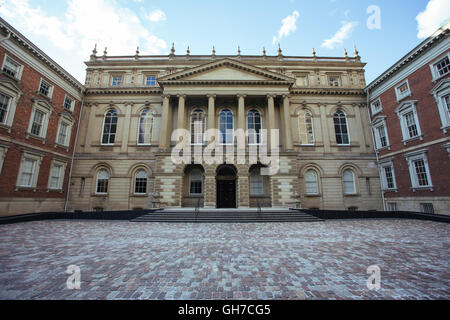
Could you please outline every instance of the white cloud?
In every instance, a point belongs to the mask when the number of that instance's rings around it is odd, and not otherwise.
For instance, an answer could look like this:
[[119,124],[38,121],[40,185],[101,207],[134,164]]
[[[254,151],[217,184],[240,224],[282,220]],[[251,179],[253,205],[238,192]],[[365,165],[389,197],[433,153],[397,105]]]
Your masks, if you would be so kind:
[[416,19],[418,23],[418,31],[417,38],[426,38],[431,35],[445,22],[450,18],[450,0],[430,0],[427,5],[426,9],[422,12],[417,15]]
[[333,37],[324,41],[321,46],[329,49],[333,49],[337,47],[339,45],[343,44],[344,40],[347,39],[354,30],[358,24],[357,20],[352,22],[342,22],[343,24],[342,26],[336,33]]
[[296,31],[297,27],[296,24],[298,19],[300,15],[298,11],[294,9],[293,13],[282,20],[282,25],[278,32],[278,36],[274,36],[272,42],[274,44],[278,41],[280,41],[282,37],[285,37],[292,33]]
[[[108,47],[108,55],[133,55],[138,44],[141,54],[160,54],[162,50],[166,48],[166,42],[148,31],[135,13],[129,9],[121,7],[115,0],[67,0],[67,10],[59,16],[51,16],[35,5],[30,4],[29,0],[2,0],[0,8],[0,14],[14,26],[28,35],[41,37],[42,41],[49,41],[57,50],[52,52],[51,57],[57,61],[62,61],[61,65],[79,79],[84,79],[84,66],[82,62],[88,58],[95,44],[98,44],[100,56],[103,52],[103,48]],[[66,67],[70,65],[77,70]],[[58,56],[53,56],[55,51]]]
[[147,14],[146,13],[145,18],[151,22],[155,22],[164,21],[166,20],[166,16],[164,12],[161,10],[156,10],[150,13],[151,14]]

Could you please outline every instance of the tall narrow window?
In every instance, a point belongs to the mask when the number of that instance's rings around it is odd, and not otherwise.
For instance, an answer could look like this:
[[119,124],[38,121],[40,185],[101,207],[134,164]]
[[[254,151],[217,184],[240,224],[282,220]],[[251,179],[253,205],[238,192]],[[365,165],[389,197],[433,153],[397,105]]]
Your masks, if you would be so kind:
[[334,124],[335,128],[336,140],[338,145],[349,145],[350,142],[349,137],[348,131],[347,120],[346,116],[344,112],[340,110],[340,111],[336,112],[334,116]]
[[3,67],[3,72],[15,78],[18,78],[18,75],[20,71],[21,65],[16,62],[9,57],[6,57]]
[[146,108],[141,112],[140,119],[138,138],[138,144],[143,145],[150,145],[152,141],[153,118],[153,117],[150,109]]
[[1,124],[5,124],[7,119],[8,112],[10,101],[11,98],[1,93],[0,94],[0,122]]
[[348,195],[355,194],[356,194],[355,178],[354,173],[352,170],[348,169],[344,171],[343,175],[344,193]]
[[261,134],[262,124],[261,117],[260,113],[256,110],[252,110],[248,112],[248,122],[247,126],[248,132],[248,143],[251,144],[260,144],[261,142]]
[[59,164],[54,164],[51,169],[50,174],[49,190],[50,189],[61,189],[62,182],[61,180],[61,176],[63,168],[63,166]]
[[319,194],[318,181],[318,176],[315,170],[308,170],[305,174],[306,194],[309,195],[315,195]]
[[306,110],[301,110],[298,115],[299,126],[300,142],[303,145],[314,145],[315,141],[314,140],[313,119],[311,112],[310,112]]
[[146,194],[147,192],[147,188],[148,176],[146,171],[144,170],[140,170],[136,173],[135,178],[135,189],[134,193],[137,194]]
[[200,109],[197,109],[192,112],[190,123],[191,131],[191,144],[194,145],[201,145],[203,144],[204,136],[206,129],[205,125],[206,125],[204,112]]
[[62,122],[61,122],[59,130],[58,139],[57,143],[61,145],[67,145],[67,138],[68,126],[66,123]]
[[203,175],[201,170],[199,169],[193,169],[190,173],[190,194],[193,195],[201,195],[203,192]]
[[117,113],[115,110],[109,110],[105,115],[103,131],[102,144],[106,145],[110,144],[114,144],[116,135],[118,118]]
[[219,127],[220,133],[220,143],[223,144],[233,144],[234,142],[234,124],[233,115],[231,111],[227,109],[220,111]]
[[109,175],[108,171],[106,169],[102,169],[98,172],[97,179],[97,184],[96,193],[99,194],[107,194],[108,191]]
[[33,185],[33,176],[36,169],[37,161],[37,160],[29,158],[25,158],[22,163],[21,172],[19,182],[19,186],[24,187],[32,187]]
[[32,134],[37,136],[41,136],[42,130],[43,125],[45,117],[45,113],[39,110],[35,110],[32,124],[31,128],[31,132]]
[[263,178],[261,174],[261,169],[259,168],[255,168],[250,171],[250,191],[251,195],[263,195],[264,193],[264,189]]

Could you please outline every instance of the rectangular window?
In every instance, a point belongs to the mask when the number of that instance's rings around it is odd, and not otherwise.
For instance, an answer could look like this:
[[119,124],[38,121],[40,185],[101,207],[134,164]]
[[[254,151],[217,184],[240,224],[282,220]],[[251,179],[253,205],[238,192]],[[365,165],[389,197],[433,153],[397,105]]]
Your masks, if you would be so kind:
[[195,195],[202,194],[202,181],[191,181],[190,184],[190,194]]
[[394,180],[393,171],[391,166],[387,166],[382,169],[384,169],[385,179],[387,189],[395,189],[395,185]]
[[156,86],[157,84],[156,80],[156,76],[146,76],[146,78],[145,85],[148,86]]
[[415,171],[416,177],[418,184],[418,186],[428,186],[429,184],[427,174],[427,170],[423,159],[417,159],[419,160],[414,160],[413,163]]
[[33,175],[35,171],[37,160],[28,158],[27,158],[23,161],[21,169],[22,168],[19,181],[19,186],[24,187],[32,187],[33,185]]
[[394,212],[398,211],[397,203],[388,203],[388,210],[390,211],[394,211]]
[[411,95],[411,94],[408,81],[406,81],[404,82],[395,88],[397,99],[398,100],[400,100],[406,97]]
[[379,149],[387,147],[387,143],[386,130],[384,125],[381,125],[376,128],[377,132],[377,139],[378,149]]
[[434,207],[432,203],[422,203],[420,204],[421,208],[421,212],[423,213],[434,214]]
[[450,63],[448,55],[447,57],[446,57],[435,64],[435,68],[436,74],[437,77],[441,77],[449,73],[450,71]]
[[336,76],[330,76],[329,79],[329,85],[332,87],[340,87],[340,78]]
[[443,97],[444,106],[446,113],[447,116],[450,121],[450,95],[448,95]]
[[9,108],[10,100],[11,98],[1,93],[0,94],[0,122],[1,124],[5,124],[7,120],[8,108]]
[[372,112],[372,114],[376,114],[382,111],[382,107],[380,99],[377,100],[371,104]]
[[58,136],[58,144],[63,145],[67,145],[67,137],[68,127],[69,127],[66,123],[62,122],[61,121],[60,128]]
[[49,189],[61,189],[61,175],[63,170],[63,166],[59,164],[54,164],[51,169],[50,176]]
[[41,134],[42,129],[45,115],[42,111],[38,110],[35,110],[31,129],[31,133],[37,136],[40,136]]
[[418,131],[415,119],[414,113],[412,111],[407,113],[403,116],[405,121],[408,135],[409,138],[413,138],[419,136]]
[[73,102],[71,98],[67,96],[66,95],[64,102],[64,106],[63,104],[64,109],[65,109],[70,111],[72,108],[72,102]]
[[16,62],[10,58],[8,57],[6,57],[3,67],[3,72],[15,78],[18,78],[19,73],[21,65]]
[[136,177],[135,186],[135,194],[146,194],[147,192],[147,178],[140,178]]
[[39,93],[40,93],[45,96],[50,97],[51,89],[52,86],[47,82],[43,80],[41,80],[40,88],[39,89]]
[[112,81],[112,86],[118,86],[122,85],[122,76],[113,76]]

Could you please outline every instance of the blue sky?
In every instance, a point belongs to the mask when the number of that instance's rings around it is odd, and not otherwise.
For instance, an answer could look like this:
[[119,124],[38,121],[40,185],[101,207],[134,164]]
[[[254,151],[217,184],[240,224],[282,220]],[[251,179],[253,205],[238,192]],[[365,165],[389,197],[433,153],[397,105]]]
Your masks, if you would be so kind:
[[[239,45],[243,54],[261,54],[264,46],[268,54],[275,55],[279,41],[284,55],[310,56],[313,46],[319,56],[344,56],[344,47],[352,57],[355,43],[364,62],[368,63],[366,70],[366,79],[370,82],[450,18],[450,0],[317,0],[313,1],[295,0],[229,0],[225,1],[203,0],[177,1],[165,0],[0,0],[0,16],[15,27],[79,80],[84,83],[85,69],[83,61],[87,61],[96,42],[100,56],[107,45],[109,55],[134,55],[137,44],[142,54],[168,54],[174,41],[177,54],[185,54],[188,44],[192,54],[211,54],[213,44],[217,54],[236,54]],[[380,19],[370,19],[371,27],[366,22],[379,9]],[[376,10],[367,12],[369,7]]]

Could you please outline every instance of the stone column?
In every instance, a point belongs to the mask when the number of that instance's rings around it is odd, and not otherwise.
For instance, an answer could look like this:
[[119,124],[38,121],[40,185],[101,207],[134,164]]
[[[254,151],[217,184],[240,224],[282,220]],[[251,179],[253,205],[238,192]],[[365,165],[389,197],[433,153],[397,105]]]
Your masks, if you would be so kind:
[[283,95],[283,106],[284,120],[284,124],[285,150],[292,150],[293,148],[292,139],[290,113],[290,105],[289,96],[287,95]]
[[271,130],[276,129],[275,126],[275,118],[274,101],[275,95],[267,95],[268,100],[267,125],[267,145],[268,151],[273,147],[277,147],[271,145]]
[[184,128],[185,120],[185,107],[186,95],[178,95],[179,100],[178,105],[178,114],[177,125],[177,129],[182,129]]
[[207,95],[208,99],[208,110],[207,129],[215,129],[215,101],[216,95]]
[[328,124],[329,124],[326,113],[326,105],[321,104],[320,106],[319,104],[320,112],[322,133],[324,146],[324,153],[330,153],[331,151],[330,143],[331,143]]
[[357,133],[359,137],[360,149],[361,153],[365,153],[367,152],[366,143],[367,145],[364,127],[364,121],[361,114],[360,105],[356,103],[353,107],[355,111],[356,119],[355,119],[357,123],[358,133]]
[[169,145],[170,147],[170,142],[168,141],[170,138],[169,126],[170,106],[170,95],[163,95],[163,108],[162,113],[160,143],[160,149],[166,151],[168,151]]

